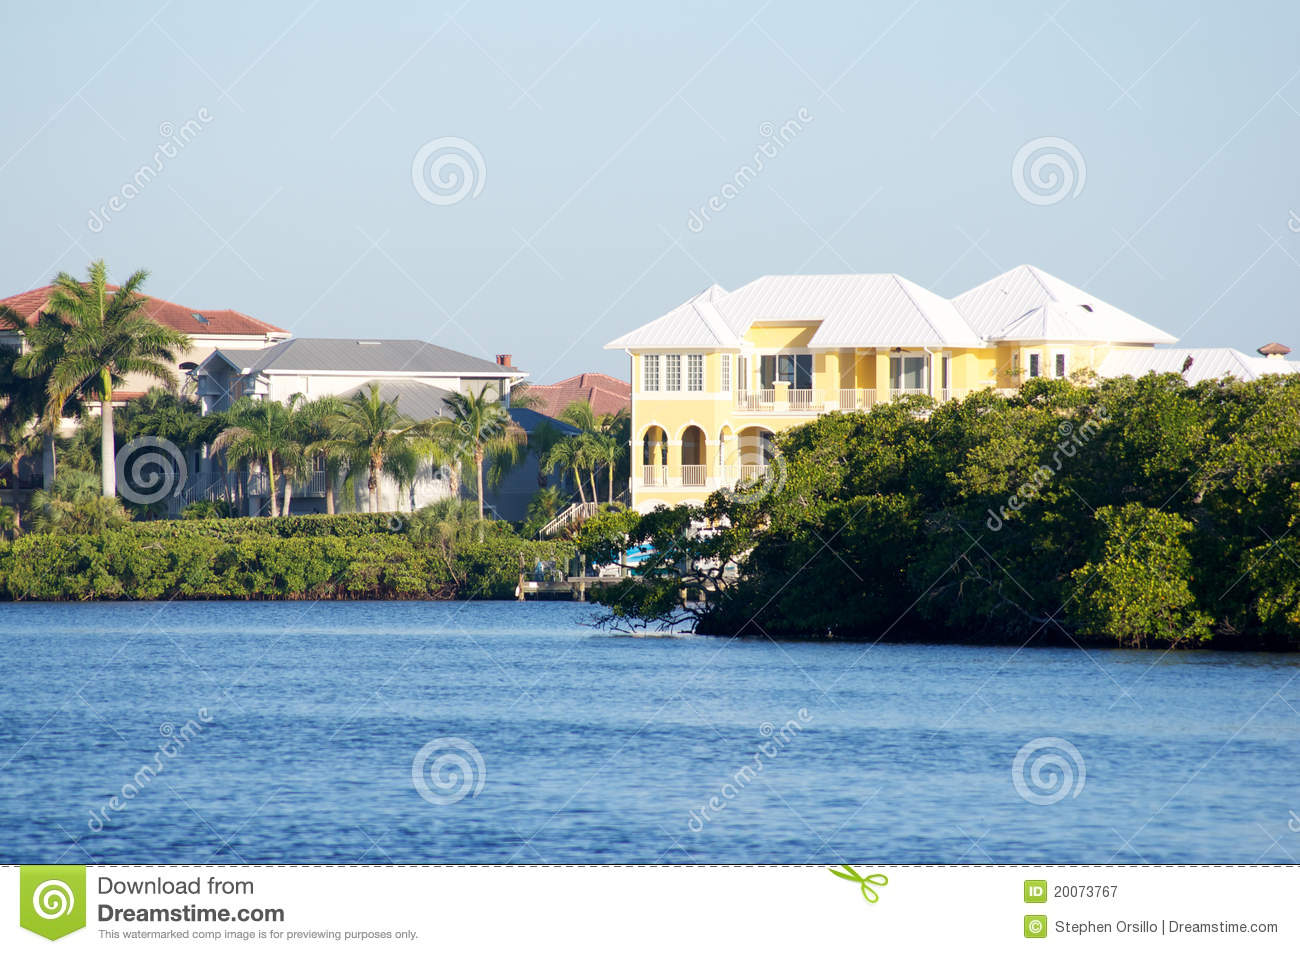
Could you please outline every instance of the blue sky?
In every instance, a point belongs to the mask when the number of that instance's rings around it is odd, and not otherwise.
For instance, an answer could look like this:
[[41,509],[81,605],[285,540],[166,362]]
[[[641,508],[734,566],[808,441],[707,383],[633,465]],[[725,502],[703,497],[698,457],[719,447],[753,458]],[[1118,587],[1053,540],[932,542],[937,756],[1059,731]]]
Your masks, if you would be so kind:
[[[949,296],[1024,261],[1038,265],[1181,337],[1185,346],[1232,345],[1247,350],[1274,339],[1300,348],[1295,306],[1300,274],[1300,9],[1290,3],[972,2],[567,3],[176,3],[5,3],[4,140],[0,150],[0,294],[17,293],[104,256],[116,276],[148,266],[151,293],[200,308],[232,307],[305,335],[419,337],[481,355],[508,351],[541,382],[589,369],[626,374],[625,356],[601,350],[605,340],[664,312],[714,281],[732,289],[764,273],[897,272]],[[450,139],[470,143],[471,180],[434,183],[430,164],[417,190],[412,164],[426,143]],[[800,110],[808,119],[702,224],[692,217]],[[1032,193],[1012,175],[1017,152],[1040,139],[1028,160],[1060,156],[1073,175]],[[95,228],[88,221],[148,163],[162,168]],[[156,163],[155,151],[189,119],[199,131]]]

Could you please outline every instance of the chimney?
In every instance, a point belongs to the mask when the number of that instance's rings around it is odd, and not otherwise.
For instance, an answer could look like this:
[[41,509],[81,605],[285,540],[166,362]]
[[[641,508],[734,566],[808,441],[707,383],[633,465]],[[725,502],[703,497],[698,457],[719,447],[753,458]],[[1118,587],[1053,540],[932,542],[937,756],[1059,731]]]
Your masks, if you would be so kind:
[[512,355],[507,353],[505,354],[496,354],[495,358],[496,362],[499,366],[508,367],[512,365]]
[[1258,353],[1268,358],[1281,360],[1290,353],[1291,349],[1286,346],[1276,342],[1271,342],[1257,349]]

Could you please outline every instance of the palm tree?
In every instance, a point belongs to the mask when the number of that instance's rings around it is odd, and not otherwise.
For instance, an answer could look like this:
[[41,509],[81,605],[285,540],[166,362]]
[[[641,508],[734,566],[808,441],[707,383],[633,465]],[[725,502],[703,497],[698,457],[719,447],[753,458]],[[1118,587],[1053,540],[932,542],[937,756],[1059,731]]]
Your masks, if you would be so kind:
[[[544,462],[548,454],[553,447],[564,439],[564,432],[553,423],[551,419],[547,418],[540,422],[528,436],[528,448],[538,459],[537,482],[539,490],[547,487],[551,470],[546,467]],[[512,405],[515,400],[512,393]]]
[[214,451],[225,451],[230,461],[236,465],[259,463],[265,466],[268,479],[270,515],[276,516],[277,486],[277,464],[290,470],[302,454],[302,446],[296,435],[290,409],[280,402],[268,400],[258,401],[248,398],[240,398],[226,414],[228,424],[214,440],[211,446]]
[[449,430],[464,440],[472,450],[476,478],[479,516],[483,520],[484,508],[484,461],[487,456],[511,454],[527,440],[521,429],[513,423],[506,408],[498,399],[492,385],[484,385],[477,394],[454,393],[446,399],[451,412],[451,419],[439,422],[440,429]]
[[[45,490],[51,490],[56,476],[56,439],[63,416],[81,417],[81,404],[78,396],[72,394],[60,403],[50,398],[48,365],[56,362],[62,353],[67,331],[60,320],[43,312],[30,325],[9,307],[0,308],[0,327],[19,332],[31,353],[6,349],[4,390],[6,394],[4,425],[9,443],[19,450],[18,457],[26,456],[36,450],[43,450],[47,458],[44,474]],[[45,356],[44,369],[32,366],[30,358],[35,352]]]
[[569,470],[573,473],[574,483],[582,503],[587,503],[579,469],[584,459],[579,443],[572,437],[564,439],[553,445],[542,459],[541,464],[548,472],[558,467],[561,471]]
[[565,502],[564,498],[558,487],[545,487],[538,490],[529,501],[526,513],[525,528],[529,535],[534,535],[552,519],[556,516],[563,507]]
[[607,468],[609,500],[612,504],[614,476],[624,459],[630,435],[629,418],[625,409],[612,414],[597,414],[588,400],[580,399],[572,402],[561,412],[560,419],[579,429],[580,435],[581,456],[590,470],[589,477],[592,484],[593,503],[597,498],[594,480],[596,471],[601,465]]
[[403,454],[412,448],[425,457],[432,456],[433,448],[430,438],[434,422],[417,422],[399,412],[396,399],[389,401],[382,399],[378,384],[371,384],[368,395],[359,391],[341,405],[338,414],[328,422],[334,435],[320,444],[350,460],[354,473],[366,472],[370,513],[379,510],[379,476],[383,471],[386,458]]
[[305,452],[314,462],[320,463],[324,472],[325,482],[326,512],[331,515],[336,513],[335,488],[340,475],[349,468],[350,462],[341,449],[331,445],[333,421],[340,415],[344,402],[336,396],[328,395],[297,405],[295,412],[296,422]]
[[50,490],[37,490],[32,494],[31,503],[32,528],[37,532],[63,532],[80,534],[101,533],[105,530],[124,525],[130,519],[117,499],[100,496],[94,474],[69,468],[60,475]]
[[461,494],[462,476],[465,469],[472,466],[473,458],[472,449],[464,437],[446,425],[432,427],[429,440],[429,450],[433,465],[446,473],[451,498],[459,500]]
[[[45,439],[42,429],[31,426],[42,416],[46,402],[44,381],[19,374],[15,366],[20,356],[19,350],[0,346],[0,464],[7,465],[16,484],[22,459],[39,451]],[[26,325],[17,314],[5,306],[0,306],[0,327],[16,330],[25,330]]]
[[38,321],[27,336],[32,348],[18,360],[19,372],[31,375],[48,375],[47,391],[48,399],[47,418],[61,415],[69,398],[76,395],[99,400],[101,409],[101,486],[104,497],[116,496],[115,449],[112,400],[114,387],[121,384],[128,373],[151,378],[175,388],[176,378],[171,366],[176,360],[176,354],[189,348],[189,337],[152,320],[143,311],[145,299],[137,292],[149,273],[139,269],[114,291],[109,289],[105,264],[101,259],[90,265],[88,282],[82,283],[63,271],[56,277],[46,312],[52,321]]
[[614,499],[614,480],[615,470],[622,457],[622,447],[614,437],[608,434],[602,433],[593,437],[590,444],[591,459],[597,464],[605,466],[608,480],[608,502],[612,504]]

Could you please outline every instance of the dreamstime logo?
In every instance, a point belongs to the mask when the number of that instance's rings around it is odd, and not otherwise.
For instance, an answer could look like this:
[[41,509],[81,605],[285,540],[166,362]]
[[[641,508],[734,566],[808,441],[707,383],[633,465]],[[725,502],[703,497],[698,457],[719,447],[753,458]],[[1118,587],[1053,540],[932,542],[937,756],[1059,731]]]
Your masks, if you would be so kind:
[[181,753],[189,743],[202,734],[216,719],[205,706],[197,710],[197,720],[189,719],[179,727],[167,720],[160,724],[158,731],[163,740],[152,754],[152,758],[141,763],[137,771],[119,788],[120,796],[116,793],[96,809],[90,809],[87,827],[90,832],[100,834],[109,823],[113,815],[125,811],[130,801],[140,796],[151,784]]
[[758,452],[764,463],[758,464],[730,463],[726,468],[730,478],[728,487],[723,491],[730,503],[742,505],[759,503],[768,497],[779,493],[785,485],[788,468],[783,457],[778,454],[770,439],[764,436],[760,441]]
[[996,512],[991,508],[986,511],[989,515],[986,525],[990,531],[999,532],[1013,513],[1018,512],[1038,497],[1063,469],[1066,459],[1073,458],[1078,451],[1089,443],[1107,421],[1108,415],[1105,406],[1098,406],[1093,414],[1076,429],[1072,421],[1064,421],[1056,428],[1062,440],[1057,443],[1052,455],[1050,468],[1047,464],[1039,465]]
[[134,503],[147,505],[178,495],[188,476],[185,456],[177,446],[165,439],[149,436],[142,436],[134,439],[121,448],[115,456],[118,491],[123,498]]
[[756,146],[751,160],[738,167],[730,179],[697,210],[691,208],[687,222],[689,230],[695,233],[701,232],[714,214],[721,213],[731,201],[739,197],[748,186],[766,167],[765,159],[773,159],[796,138],[814,118],[806,107],[800,107],[794,116],[788,119],[779,126],[771,121],[759,123],[758,132],[763,141]]
[[451,805],[469,796],[477,797],[484,787],[486,776],[486,766],[482,755],[472,743],[460,737],[439,737],[424,745],[417,753],[412,764],[411,774],[413,785],[425,801],[437,805]]
[[1044,137],[1029,141],[1016,153],[1011,166],[1012,182],[1018,194],[1026,201],[1036,205],[1051,205],[1071,197],[1076,197],[1083,191],[1086,175],[1086,166],[1083,156],[1073,143],[1059,137]]
[[813,717],[804,707],[796,712],[796,718],[787,720],[784,725],[778,726],[767,720],[760,724],[758,731],[765,741],[758,745],[750,760],[744,764],[726,781],[719,787],[718,794],[709,798],[707,802],[689,811],[688,829],[695,833],[702,832],[706,823],[712,821],[716,815],[725,809],[730,802],[737,798],[748,784],[758,778],[768,764],[777,759],[802,730],[813,721]]
[[443,137],[424,144],[414,156],[411,169],[412,184],[421,198],[433,205],[453,205],[467,198],[477,197],[483,189],[486,178],[486,165],[481,152],[469,141],[456,137]]
[[1086,778],[1085,762],[1079,750],[1068,741],[1057,737],[1039,737],[1028,742],[1019,750],[1013,762],[1012,777],[1016,791],[1025,800],[1036,805],[1052,805],[1068,797],[1075,798],[1083,791]]
[[47,939],[56,940],[84,927],[86,922],[86,896],[85,867],[74,865],[22,865],[19,871],[18,885],[20,894],[19,922],[22,927]]
[[72,913],[75,907],[75,896],[70,886],[60,879],[50,879],[37,886],[32,897],[32,904],[36,914],[43,919],[50,920],[63,917]]
[[128,202],[139,196],[150,183],[165,171],[168,161],[175,159],[184,148],[198,136],[214,118],[205,107],[201,107],[197,113],[197,119],[189,118],[178,126],[170,121],[163,121],[158,128],[158,134],[162,141],[157,144],[150,162],[141,165],[134,173],[129,181],[125,183],[102,204],[98,208],[89,210],[87,225],[88,231],[99,234],[115,215],[124,211]]

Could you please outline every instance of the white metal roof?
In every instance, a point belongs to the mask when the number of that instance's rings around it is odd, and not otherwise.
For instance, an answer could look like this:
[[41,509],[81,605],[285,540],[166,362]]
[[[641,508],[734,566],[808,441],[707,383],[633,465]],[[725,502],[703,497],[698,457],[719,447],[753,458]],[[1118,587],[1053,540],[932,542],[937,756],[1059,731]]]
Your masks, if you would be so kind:
[[719,285],[715,284],[683,304],[657,319],[609,342],[605,347],[609,350],[638,347],[694,347],[723,348],[740,346],[739,333],[718,311],[717,302],[728,294]]
[[895,274],[763,276],[725,297],[719,308],[746,327],[765,320],[816,319],[822,321],[809,343],[814,347],[947,346],[977,346],[982,344],[949,302]]
[[[1251,381],[1265,374],[1292,373],[1300,372],[1297,362],[1251,356],[1232,348],[1175,349],[1170,347],[1113,351],[1101,363],[1096,372],[1102,377],[1141,376],[1147,373],[1182,373],[1188,384],[1195,384],[1203,380],[1231,376],[1243,381]],[[1192,360],[1191,366],[1185,373],[1181,369],[1189,356]]]
[[1062,306],[1070,322],[1081,329],[1081,336],[1071,340],[1136,343],[1175,343],[1177,338],[1033,266],[1021,265],[958,296],[952,300],[958,311],[977,333],[991,340],[1025,340],[1018,334],[1002,334],[1010,326],[1033,310],[1052,303]]
[[813,320],[821,323],[810,342],[813,347],[890,347],[894,346],[977,347],[984,344],[947,300],[895,274],[764,276],[730,293],[716,285],[658,319],[610,342],[606,348],[667,347],[738,347],[745,332],[755,323],[767,321]]

